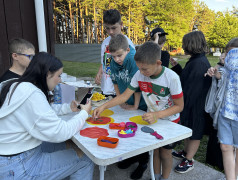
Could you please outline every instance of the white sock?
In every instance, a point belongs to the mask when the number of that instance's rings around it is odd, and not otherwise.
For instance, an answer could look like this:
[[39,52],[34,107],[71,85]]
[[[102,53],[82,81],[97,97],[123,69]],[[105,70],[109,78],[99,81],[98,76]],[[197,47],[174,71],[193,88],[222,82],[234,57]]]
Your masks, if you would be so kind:
[[161,174],[155,174],[155,180],[160,180],[161,176]]

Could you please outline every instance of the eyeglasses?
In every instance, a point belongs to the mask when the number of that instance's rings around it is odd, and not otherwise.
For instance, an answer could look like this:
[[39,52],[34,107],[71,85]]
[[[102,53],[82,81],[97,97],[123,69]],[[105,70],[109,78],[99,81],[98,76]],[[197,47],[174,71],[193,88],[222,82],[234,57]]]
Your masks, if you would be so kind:
[[25,56],[29,58],[31,61],[33,59],[34,55],[30,55],[21,53],[16,53],[16,54]]

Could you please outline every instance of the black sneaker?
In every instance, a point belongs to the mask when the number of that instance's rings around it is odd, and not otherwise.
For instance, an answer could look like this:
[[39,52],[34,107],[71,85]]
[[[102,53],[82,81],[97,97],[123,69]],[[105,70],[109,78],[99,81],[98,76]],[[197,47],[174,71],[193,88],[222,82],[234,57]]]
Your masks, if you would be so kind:
[[143,175],[144,171],[147,169],[147,165],[148,164],[142,165],[139,164],[137,168],[133,171],[130,177],[132,179],[140,179]]
[[172,156],[176,159],[177,159],[181,160],[185,158],[186,154],[187,153],[183,150],[184,151],[175,152],[177,151],[172,152]]
[[121,169],[126,169],[130,167],[134,162],[135,164],[135,160],[132,158],[128,158],[128,159],[121,161],[117,164],[118,168]]
[[180,164],[175,167],[175,172],[180,173],[186,173],[193,169],[194,169],[194,167],[193,162],[194,164],[193,160],[189,160],[185,158],[184,158]]

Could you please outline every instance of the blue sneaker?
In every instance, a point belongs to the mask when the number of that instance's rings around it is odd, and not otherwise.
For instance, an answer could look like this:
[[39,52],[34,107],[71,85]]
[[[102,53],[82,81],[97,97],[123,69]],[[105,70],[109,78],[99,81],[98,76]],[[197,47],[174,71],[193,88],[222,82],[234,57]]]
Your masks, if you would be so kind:
[[186,173],[193,169],[194,169],[194,165],[192,164],[194,164],[193,160],[189,160],[185,158],[184,158],[180,164],[175,167],[175,172],[180,173]]

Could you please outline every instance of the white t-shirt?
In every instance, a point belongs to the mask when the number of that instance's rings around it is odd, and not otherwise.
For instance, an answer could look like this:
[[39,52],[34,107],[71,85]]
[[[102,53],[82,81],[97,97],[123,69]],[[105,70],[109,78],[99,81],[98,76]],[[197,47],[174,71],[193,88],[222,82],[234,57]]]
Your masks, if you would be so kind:
[[[174,99],[182,98],[183,94],[179,77],[175,72],[165,67],[164,66],[160,74],[155,77],[147,77],[142,74],[141,74],[139,70],[136,73],[133,77],[129,86],[130,90],[135,90],[139,87],[142,92],[142,94],[147,105],[148,109],[150,112],[154,112],[164,110],[174,105],[173,100]],[[166,117],[162,119],[173,121],[177,121],[180,117],[179,113]]]
[[[109,95],[115,95],[116,93],[114,89],[114,86],[110,77],[111,72],[110,69],[110,63],[112,59],[112,58],[109,52],[108,47],[109,43],[111,39],[111,36],[108,36],[103,42],[101,46],[101,62],[103,70],[103,72],[101,82],[101,88],[104,94]],[[131,47],[135,48],[135,47],[131,40],[125,35],[126,39],[127,37],[128,42]]]

